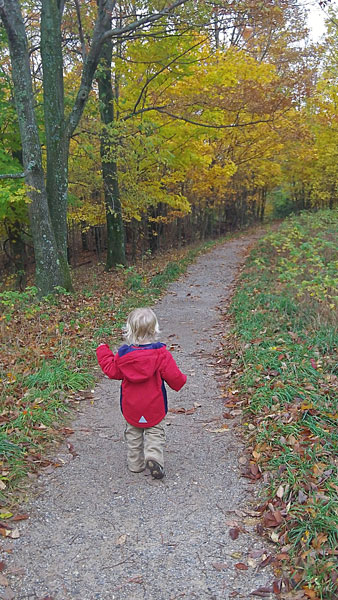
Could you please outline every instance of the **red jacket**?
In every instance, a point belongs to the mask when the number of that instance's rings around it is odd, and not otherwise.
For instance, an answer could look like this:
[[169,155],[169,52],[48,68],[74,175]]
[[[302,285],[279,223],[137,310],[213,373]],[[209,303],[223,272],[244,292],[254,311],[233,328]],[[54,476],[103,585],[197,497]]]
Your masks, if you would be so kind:
[[122,380],[120,403],[124,418],[132,425],[142,428],[154,426],[164,418],[167,412],[167,396],[164,381],[174,390],[179,391],[183,386],[188,378],[179,369],[174,359],[163,343],[157,342],[140,346],[124,345],[120,348],[115,356],[106,344],[99,346],[96,351],[98,361],[103,371],[109,378]]

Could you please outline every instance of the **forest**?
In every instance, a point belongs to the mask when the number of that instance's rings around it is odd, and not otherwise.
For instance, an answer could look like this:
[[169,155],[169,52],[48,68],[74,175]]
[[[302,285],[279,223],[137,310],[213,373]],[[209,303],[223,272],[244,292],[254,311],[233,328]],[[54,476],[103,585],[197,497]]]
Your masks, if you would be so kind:
[[307,25],[305,5],[295,0],[264,0],[219,1],[197,0],[116,2],[111,0],[72,1],[54,0],[0,0],[0,55],[1,83],[0,98],[0,222],[2,287],[23,289],[34,280],[41,297],[58,289],[73,290],[72,270],[90,260],[104,262],[108,271],[117,265],[129,264],[142,256],[208,239],[268,218],[278,219],[305,209],[331,208],[336,204],[337,174],[337,22],[333,5],[321,2],[328,14],[326,40],[313,44]]
[[[337,2],[309,0],[0,0],[0,387],[0,598],[33,597],[42,600],[134,598],[262,598],[284,600],[337,600],[337,360],[338,15]],[[189,378],[181,394],[169,396],[166,478],[156,483],[147,472],[129,473],[126,463],[118,394],[95,363],[95,349],[104,342],[117,350],[130,310],[153,306],[163,325],[163,340]],[[314,5],[326,15],[324,36],[315,40],[306,14]]]

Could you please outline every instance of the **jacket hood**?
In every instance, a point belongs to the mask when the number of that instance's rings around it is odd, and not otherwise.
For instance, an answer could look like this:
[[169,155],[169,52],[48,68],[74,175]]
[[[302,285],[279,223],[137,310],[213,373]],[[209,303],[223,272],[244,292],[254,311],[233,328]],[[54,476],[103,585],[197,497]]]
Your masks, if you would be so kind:
[[158,342],[139,346],[133,346],[123,345],[118,351],[118,357],[117,361],[119,369],[123,374],[125,378],[132,382],[144,382],[154,375],[161,361],[162,352],[158,351],[166,345]]

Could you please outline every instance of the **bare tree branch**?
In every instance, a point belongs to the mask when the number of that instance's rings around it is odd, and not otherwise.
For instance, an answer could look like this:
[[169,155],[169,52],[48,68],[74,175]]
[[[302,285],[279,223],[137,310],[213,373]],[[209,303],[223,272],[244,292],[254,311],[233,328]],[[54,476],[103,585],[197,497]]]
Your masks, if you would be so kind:
[[83,61],[85,61],[87,54],[85,41],[83,32],[81,16],[80,8],[78,0],[75,0],[76,13],[77,15],[78,27],[80,42],[81,42],[82,56]]
[[126,33],[137,30],[143,25],[149,24],[156,21],[169,14],[176,8],[186,3],[189,0],[178,0],[166,8],[156,13],[150,14],[127,25],[114,29],[110,29],[110,22],[111,14],[114,4],[111,0],[98,0],[98,16],[96,21],[92,38],[92,45],[85,61],[79,90],[72,110],[68,118],[66,125],[66,135],[70,138],[78,124],[80,119],[90,91],[95,73],[100,57],[102,45],[108,37],[119,37]]
[[[32,162],[29,162],[25,171],[23,172],[11,174],[0,174],[0,179],[21,179],[26,177],[27,175],[36,165],[35,161],[30,161]],[[1,1],[0,4],[1,6]]]
[[160,111],[165,108],[166,108],[167,105],[163,106],[155,106],[143,108],[135,112],[133,112],[126,116],[121,119],[122,121],[126,121],[133,117],[143,113],[148,112],[155,110],[156,111]]
[[190,52],[190,51],[199,46],[209,38],[205,38],[183,52],[179,55],[174,57],[170,62],[165,65],[150,77],[146,82],[142,88],[133,110],[134,114],[142,98],[144,92],[150,83],[152,81],[159,75],[167,69],[181,58]]
[[166,106],[155,106],[151,107],[148,107],[135,112],[121,119],[125,121],[139,114],[146,112],[152,111],[154,110],[162,114],[165,114],[169,116],[174,119],[183,121],[197,126],[215,129],[226,129],[231,128],[244,127],[253,125],[261,123],[269,123],[274,121],[274,118],[266,119],[261,119],[253,121],[248,121],[241,124],[236,118],[236,122],[228,125],[215,125],[208,123],[198,122],[180,115],[176,115],[166,110]]
[[107,38],[112,37],[121,36],[122,34],[127,33],[133,31],[137,29],[142,25],[149,24],[158,20],[164,16],[168,15],[174,10],[185,3],[189,0],[178,0],[172,4],[168,7],[156,13],[151,14],[141,18],[129,24],[122,27],[113,29],[105,32],[102,39],[102,44]]

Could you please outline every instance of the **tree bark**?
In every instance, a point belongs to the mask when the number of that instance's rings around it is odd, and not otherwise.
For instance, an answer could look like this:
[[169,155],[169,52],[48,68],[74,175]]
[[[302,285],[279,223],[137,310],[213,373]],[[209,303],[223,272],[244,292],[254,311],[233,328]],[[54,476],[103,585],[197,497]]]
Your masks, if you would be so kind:
[[100,113],[103,126],[101,137],[100,152],[101,156],[107,227],[107,246],[106,269],[107,271],[117,264],[125,264],[126,260],[125,253],[125,235],[123,223],[118,181],[118,172],[114,145],[116,142],[111,140],[109,133],[109,126],[114,123],[115,118],[114,111],[114,99],[112,85],[111,69],[112,61],[112,42],[109,38],[102,47],[101,54],[101,63],[97,78],[98,82]]
[[72,289],[71,280],[67,257],[67,232],[68,178],[68,157],[69,141],[65,132],[64,105],[63,65],[61,29],[61,16],[58,0],[43,0],[41,15],[41,51],[43,78],[44,117],[47,157],[46,184],[48,204],[54,233],[59,253],[59,258],[64,274],[64,287],[68,290]]
[[56,286],[64,287],[65,283],[61,263],[59,259],[56,241],[51,222],[43,173],[41,151],[38,129],[34,109],[34,101],[28,51],[27,39],[19,2],[18,0],[0,0],[0,15],[7,33],[12,67],[12,75],[14,87],[14,95],[19,124],[22,146],[22,156],[28,195],[31,201],[29,207],[29,213],[36,265],[36,284],[41,296],[55,291]]

